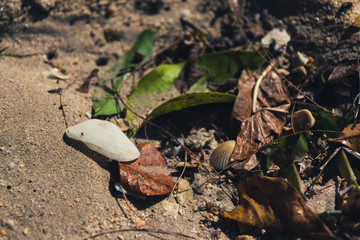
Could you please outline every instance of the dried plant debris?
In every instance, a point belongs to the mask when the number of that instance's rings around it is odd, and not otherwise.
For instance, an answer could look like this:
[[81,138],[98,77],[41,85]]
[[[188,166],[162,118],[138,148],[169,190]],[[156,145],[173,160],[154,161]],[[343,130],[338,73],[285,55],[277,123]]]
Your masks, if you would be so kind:
[[[128,193],[138,196],[144,197],[149,196],[160,196],[169,194],[175,186],[175,182],[171,176],[169,176],[169,170],[167,167],[166,161],[159,151],[151,144],[144,143],[137,146],[140,152],[140,157],[135,161],[129,164],[119,163],[120,177],[120,183]],[[164,173],[168,172],[168,175],[164,174]]]
[[[279,76],[274,72],[270,72],[267,77],[260,86],[257,99],[252,99],[252,94],[255,83],[255,77],[251,77],[245,72],[242,73],[249,76],[240,78],[238,85],[239,93],[234,105],[233,115],[232,116],[234,125],[238,125],[240,130],[236,140],[235,148],[232,157],[232,161],[238,161],[248,159],[239,165],[241,169],[248,160],[254,162],[245,169],[249,170],[257,164],[254,154],[262,147],[272,142],[276,137],[280,135],[285,124],[287,112],[290,106],[290,98],[288,97],[287,92]],[[251,102],[256,101],[258,109],[255,113],[252,113]]]
[[358,152],[360,152],[360,124],[356,124],[355,126],[352,124],[351,124],[347,126],[347,127],[343,129],[342,134],[342,135],[336,138],[330,138],[327,140],[334,142],[339,142],[348,147]]
[[280,232],[292,235],[323,239],[335,239],[335,237],[327,227],[307,206],[300,194],[285,180],[281,178],[266,177],[262,176],[256,176],[238,185],[239,199],[237,207],[231,212],[221,211],[221,216],[228,219],[235,220],[239,225],[242,232],[252,232],[262,230],[269,232]]

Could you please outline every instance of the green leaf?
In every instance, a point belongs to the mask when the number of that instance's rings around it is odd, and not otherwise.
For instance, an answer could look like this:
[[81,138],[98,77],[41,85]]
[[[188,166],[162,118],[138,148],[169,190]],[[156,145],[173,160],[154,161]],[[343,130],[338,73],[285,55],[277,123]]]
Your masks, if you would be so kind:
[[[130,72],[129,70],[120,76],[120,77],[103,82],[100,87],[95,88],[93,96],[93,108],[95,113],[94,116],[99,116],[106,115],[104,116],[112,115],[120,113],[121,109],[120,105],[115,102],[116,95],[111,93],[107,92],[103,89],[105,85],[114,90],[117,91]],[[141,33],[136,42],[130,50],[125,53],[124,60],[123,64],[116,63],[108,72],[111,73],[117,73],[120,69],[129,68],[134,66],[138,63],[151,57],[153,50],[152,38],[153,34],[151,30],[146,30]]]
[[307,142],[305,138],[301,133],[294,147],[291,154],[291,158],[295,161],[302,161],[303,159],[306,155],[308,150],[308,146]]
[[153,34],[151,30],[144,30],[138,38],[137,41],[130,50],[125,53],[123,68],[131,67],[136,65],[138,63],[134,63],[134,61],[138,60],[136,54],[140,54],[143,58],[140,60],[144,60],[152,56],[153,50],[153,42],[152,44],[153,38]]
[[206,79],[208,83],[215,86],[218,85],[223,84],[225,80],[232,79],[238,76],[243,68],[247,67],[253,70],[258,69],[265,61],[263,56],[258,52],[254,51],[232,50],[228,50],[220,52],[205,54],[199,58],[196,64],[196,68],[204,73],[205,76],[200,79],[191,87],[190,92],[199,91],[207,91],[207,84],[205,84],[204,79]]
[[[100,116],[105,116],[114,115],[120,113],[121,109],[120,105],[115,101],[116,97],[114,94],[106,92],[103,88],[104,87],[98,87],[94,89],[93,98],[93,108],[95,113],[94,115],[95,117]],[[114,89],[118,89],[122,81],[127,77],[128,73],[124,74],[115,80],[115,86],[108,86],[109,88]],[[105,86],[105,82],[103,86]]]
[[183,95],[173,98],[166,102],[160,105],[155,109],[154,109],[146,119],[150,120],[154,119],[162,115],[175,111],[181,110],[186,108],[193,107],[205,104],[218,103],[225,103],[234,102],[236,97],[235,95],[228,94],[224,93],[212,92],[203,92],[201,93],[192,93]]
[[115,100],[112,98],[106,98],[108,99],[97,100],[93,100],[93,107],[95,112],[94,116],[100,116],[105,115],[107,116],[117,114],[121,111],[121,109],[119,105],[116,105]]
[[[128,98],[128,103],[133,110],[142,115],[147,112],[151,110],[158,105],[159,101],[164,95],[163,93],[167,93],[171,90],[178,94],[174,86],[174,80],[179,74],[181,70],[184,63],[177,64],[165,64],[158,67],[152,71],[148,74],[141,78],[137,86],[133,91]],[[130,120],[135,119],[135,115],[128,111],[126,118]]]
[[[315,119],[316,117],[316,121],[321,123],[323,130],[337,131],[339,130],[339,126],[338,122],[340,122],[341,118],[333,116],[333,115],[332,115],[322,111],[314,115]],[[329,132],[327,132],[327,136],[330,137],[337,137],[338,135],[337,133]]]
[[301,195],[304,199],[306,202],[307,198],[302,191],[302,182],[298,171],[294,163],[288,167],[281,170],[284,171],[284,172],[288,180]]
[[341,175],[348,181],[355,185],[357,190],[360,191],[359,184],[358,186],[357,180],[352,168],[351,167],[347,157],[343,149],[341,149],[335,156],[337,167]]

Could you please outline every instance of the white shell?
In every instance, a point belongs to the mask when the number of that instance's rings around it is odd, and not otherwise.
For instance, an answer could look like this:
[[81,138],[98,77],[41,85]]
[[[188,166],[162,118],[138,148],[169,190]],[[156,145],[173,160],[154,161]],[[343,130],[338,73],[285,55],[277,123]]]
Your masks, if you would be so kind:
[[215,169],[220,170],[224,169],[228,164],[229,162],[236,143],[234,140],[230,140],[222,143],[214,150],[210,156],[210,163]]
[[126,162],[131,161],[136,159],[140,156],[140,152],[136,147],[124,133],[114,124],[110,122],[96,119],[92,119],[83,122],[77,125],[70,127],[66,129],[66,134],[69,138],[77,140],[82,142],[86,144],[90,149],[95,151],[109,158],[116,160],[120,162]]

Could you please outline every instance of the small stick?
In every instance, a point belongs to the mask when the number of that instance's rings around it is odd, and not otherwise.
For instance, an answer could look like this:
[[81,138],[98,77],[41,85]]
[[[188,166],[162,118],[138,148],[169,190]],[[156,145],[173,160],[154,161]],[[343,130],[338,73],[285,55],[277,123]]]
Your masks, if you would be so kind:
[[338,152],[341,148],[342,147],[337,147],[339,148],[336,148],[334,152],[330,155],[329,159],[320,167],[320,172],[317,176],[314,181],[314,183],[317,182],[320,177],[320,176],[329,162],[330,162]]
[[183,175],[185,171],[187,163],[187,156],[188,152],[186,152],[185,155],[185,163],[182,171],[180,175],[177,179],[177,180],[174,185],[171,191],[170,195],[172,195],[175,188],[178,183]]
[[157,124],[153,122],[148,120],[144,117],[139,114],[130,108],[128,104],[123,100],[119,93],[120,92],[115,91],[107,86],[104,86],[105,90],[106,90],[117,95],[118,98],[125,107],[136,116],[138,117],[147,123],[159,129],[169,136],[178,144],[186,150],[190,155],[196,159],[198,159],[198,156],[189,149],[175,137],[175,136],[165,129]]
[[273,68],[273,67],[276,63],[276,60],[273,60],[267,68],[263,71],[261,75],[256,82],[253,91],[253,98],[252,111],[254,114],[257,110],[257,99],[260,86],[262,81],[270,72]]
[[101,236],[114,233],[127,232],[137,231],[138,232],[154,233],[158,233],[162,234],[171,235],[188,239],[197,239],[195,238],[184,234],[168,232],[163,230],[151,229],[147,229],[143,228],[141,229],[122,229],[114,230],[106,232],[102,232],[91,236],[87,238],[84,238],[84,240],[89,239],[94,239],[100,236]]

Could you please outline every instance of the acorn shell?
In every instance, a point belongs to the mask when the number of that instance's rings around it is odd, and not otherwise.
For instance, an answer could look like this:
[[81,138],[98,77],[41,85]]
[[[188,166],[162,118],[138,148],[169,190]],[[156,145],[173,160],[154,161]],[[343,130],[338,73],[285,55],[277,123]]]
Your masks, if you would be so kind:
[[140,156],[140,152],[136,147],[124,133],[114,124],[110,122],[96,119],[92,119],[83,122],[77,125],[70,127],[66,129],[66,134],[69,138],[80,141],[87,145],[87,147],[111,159],[116,160],[120,162],[126,162],[131,161],[136,159]]
[[293,118],[293,125],[295,130],[307,130],[311,128],[315,123],[315,119],[309,110],[305,109],[303,109],[294,113]]
[[230,140],[220,144],[212,153],[210,157],[210,163],[215,169],[220,170],[224,169],[228,164],[229,162],[236,143],[234,140]]

